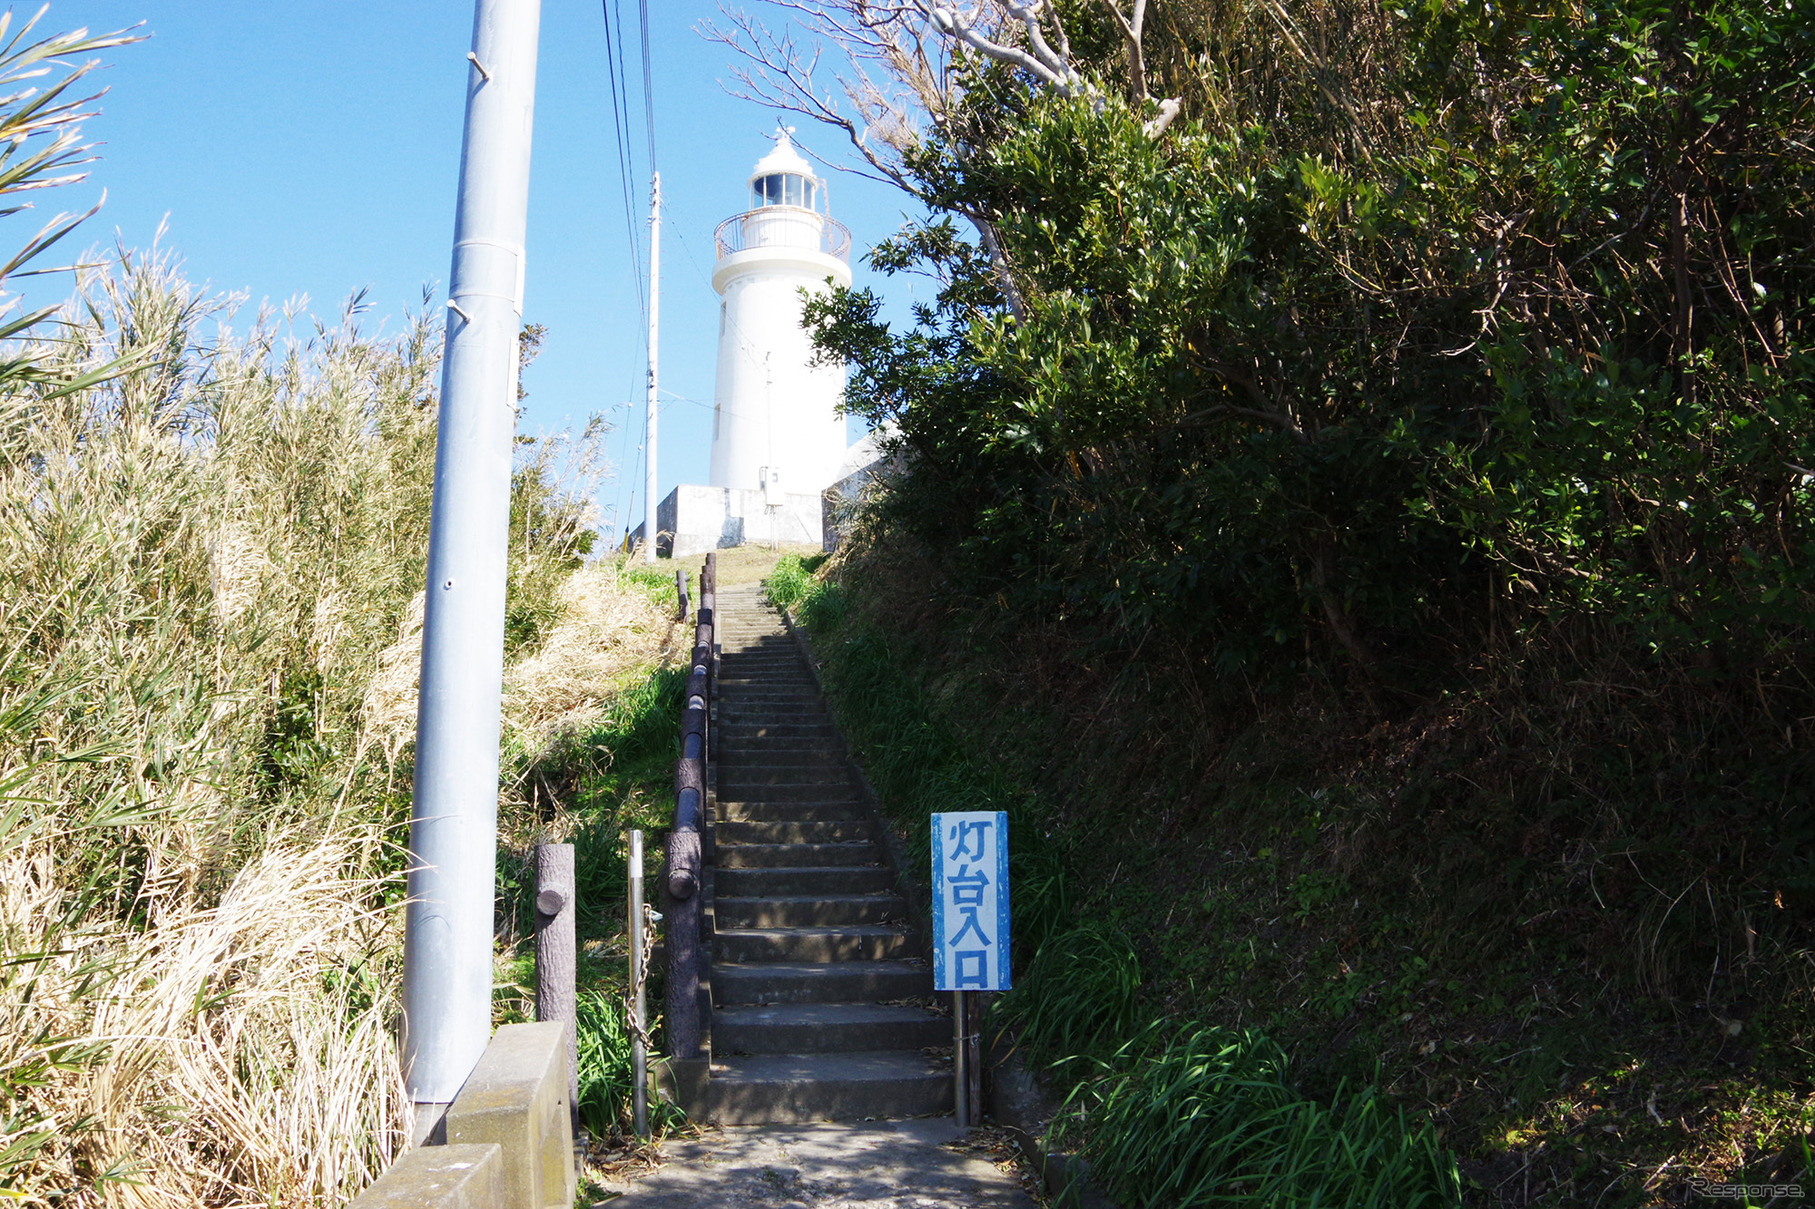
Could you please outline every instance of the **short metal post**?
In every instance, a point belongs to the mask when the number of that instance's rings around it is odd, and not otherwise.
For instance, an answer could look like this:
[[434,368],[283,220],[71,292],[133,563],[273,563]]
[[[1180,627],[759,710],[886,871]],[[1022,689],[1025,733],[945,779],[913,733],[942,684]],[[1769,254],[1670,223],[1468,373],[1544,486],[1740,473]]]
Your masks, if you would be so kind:
[[570,1113],[576,1136],[578,1131],[575,883],[574,848],[572,844],[543,844],[534,846],[537,925],[536,936],[537,1020],[563,1023],[570,1053]]
[[632,989],[631,1047],[633,1070],[632,1106],[634,1133],[639,1138],[649,1137],[647,1094],[647,1056],[643,1036],[646,1025],[645,980],[643,941],[646,925],[644,918],[643,831],[631,830],[628,862],[629,884],[629,922],[630,978]]

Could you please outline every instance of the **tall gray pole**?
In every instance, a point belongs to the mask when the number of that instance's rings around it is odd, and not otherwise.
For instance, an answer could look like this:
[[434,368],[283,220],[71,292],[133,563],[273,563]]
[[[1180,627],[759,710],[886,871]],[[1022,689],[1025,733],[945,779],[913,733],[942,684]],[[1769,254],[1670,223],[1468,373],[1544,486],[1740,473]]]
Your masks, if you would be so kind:
[[646,478],[645,563],[656,562],[658,529],[657,456],[658,366],[660,238],[661,191],[659,171],[652,173],[650,291],[648,346],[648,369],[646,389]]
[[524,251],[540,0],[477,0],[450,281],[428,567],[406,915],[402,1056],[408,1091],[418,1107],[418,1136],[429,1133],[476,1065],[489,1039],[493,974],[493,918],[503,636],[515,397],[524,276]]

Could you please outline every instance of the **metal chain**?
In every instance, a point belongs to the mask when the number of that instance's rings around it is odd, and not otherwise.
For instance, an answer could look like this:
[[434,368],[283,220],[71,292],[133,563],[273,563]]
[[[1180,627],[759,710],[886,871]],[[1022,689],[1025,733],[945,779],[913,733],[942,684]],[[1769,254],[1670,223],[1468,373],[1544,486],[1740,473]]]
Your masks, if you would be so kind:
[[656,925],[664,918],[645,902],[643,906],[644,917],[640,940],[641,953],[638,965],[640,976],[635,985],[627,986],[624,992],[624,1015],[627,1029],[635,1039],[641,1041],[646,1052],[653,1052],[653,1039],[646,1023],[638,1023],[635,1007],[638,997],[646,985],[656,936]]

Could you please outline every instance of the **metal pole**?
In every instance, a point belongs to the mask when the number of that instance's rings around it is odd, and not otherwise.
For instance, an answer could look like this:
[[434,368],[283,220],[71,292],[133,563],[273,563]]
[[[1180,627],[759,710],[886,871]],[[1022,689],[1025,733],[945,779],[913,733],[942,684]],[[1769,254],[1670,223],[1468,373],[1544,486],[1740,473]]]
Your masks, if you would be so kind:
[[661,189],[659,171],[652,174],[650,290],[648,349],[648,368],[646,390],[646,478],[645,563],[655,563],[657,556],[658,519],[657,466],[658,360]]
[[984,1113],[982,1092],[983,1064],[980,1041],[981,1031],[982,1006],[980,992],[964,992],[967,1002],[966,1012],[965,1063],[966,1083],[964,1093],[967,1099],[968,1115],[973,1125],[981,1125]]
[[629,873],[629,920],[630,977],[633,994],[631,1033],[633,1076],[632,1098],[634,1131],[638,1138],[649,1137],[647,1097],[647,1053],[642,1037],[646,1026],[645,971],[643,967],[644,903],[643,852],[643,831],[633,829],[630,834]]
[[953,991],[954,1043],[954,1085],[956,1122],[962,1129],[982,1124],[982,1100],[981,1089],[982,1061],[980,1049],[980,1008],[976,992]]
[[407,1089],[418,1109],[418,1137],[428,1137],[480,1058],[490,1036],[497,792],[509,504],[540,0],[476,0],[448,310],[430,538],[406,914],[402,1055]]
[[961,1128],[968,1128],[975,1124],[970,1118],[967,1033],[966,1022],[967,994],[963,991],[953,991],[954,1045],[954,1091],[956,1123]]

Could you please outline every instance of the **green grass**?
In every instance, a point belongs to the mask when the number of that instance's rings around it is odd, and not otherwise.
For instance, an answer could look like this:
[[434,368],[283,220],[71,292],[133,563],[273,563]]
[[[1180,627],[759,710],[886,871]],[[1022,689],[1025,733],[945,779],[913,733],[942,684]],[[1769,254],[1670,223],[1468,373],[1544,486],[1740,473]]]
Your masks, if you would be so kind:
[[[579,1065],[578,1107],[582,1124],[594,1137],[625,1136],[631,1132],[634,1084],[630,1037],[624,1002],[620,994],[595,986],[579,993],[577,1002]],[[648,1106],[652,1130],[661,1131],[684,1124],[685,1116],[677,1106],[653,1095]]]
[[[1208,1205],[1325,1206],[1453,1206],[1462,1196],[1455,1162],[1428,1121],[1389,1107],[1374,1085],[1340,1086],[1324,1100],[1303,1095],[1288,1078],[1284,1051],[1255,1030],[1227,1031],[1157,1018],[1141,990],[1149,975],[1118,918],[1138,905],[1130,894],[1081,925],[1069,867],[1101,859],[1065,844],[1051,803],[1016,781],[1000,762],[987,760],[976,730],[954,724],[952,686],[928,685],[918,675],[914,645],[857,619],[843,587],[818,576],[799,558],[784,558],[766,583],[771,600],[793,611],[811,631],[834,713],[912,854],[925,865],[927,817],[943,810],[1001,809],[1009,813],[1017,985],[991,1010],[991,1027],[1010,1029],[1033,1061],[1071,1093],[1069,1127],[1109,1189],[1131,1209]],[[1335,887],[1312,878],[1295,887],[1307,910],[1328,904]]]
[[[652,895],[672,808],[671,783],[679,742],[680,707],[686,670],[658,665],[631,677],[607,702],[598,721],[583,732],[565,736],[537,756],[531,772],[564,790],[566,839],[574,845],[577,906],[579,1101],[582,1123],[596,1138],[627,1137],[631,1134],[631,1051],[624,996],[628,980],[627,859],[630,829],[644,829],[647,884]],[[513,911],[518,935],[529,937],[533,924],[533,871],[522,854],[505,850],[500,860],[500,895]],[[524,945],[500,994],[515,1000],[517,1016],[530,1010],[524,987],[533,976],[533,960]],[[665,608],[673,607],[674,583],[653,572],[631,572],[623,575]],[[678,1107],[651,1097],[651,1125],[660,1131],[685,1121]],[[659,1036],[660,970],[653,970],[647,993],[651,1033]]]
[[1096,1175],[1127,1209],[1188,1209],[1210,1205],[1262,1209],[1415,1209],[1457,1205],[1463,1193],[1455,1159],[1441,1144],[1432,1125],[1388,1106],[1371,1084],[1355,1092],[1340,1086],[1327,1103],[1304,1097],[1291,1086],[1285,1052],[1259,1032],[1178,1026],[1157,1021],[1116,1052],[1096,1079],[1079,1085],[1073,1099],[1083,1108],[1085,1141]]

